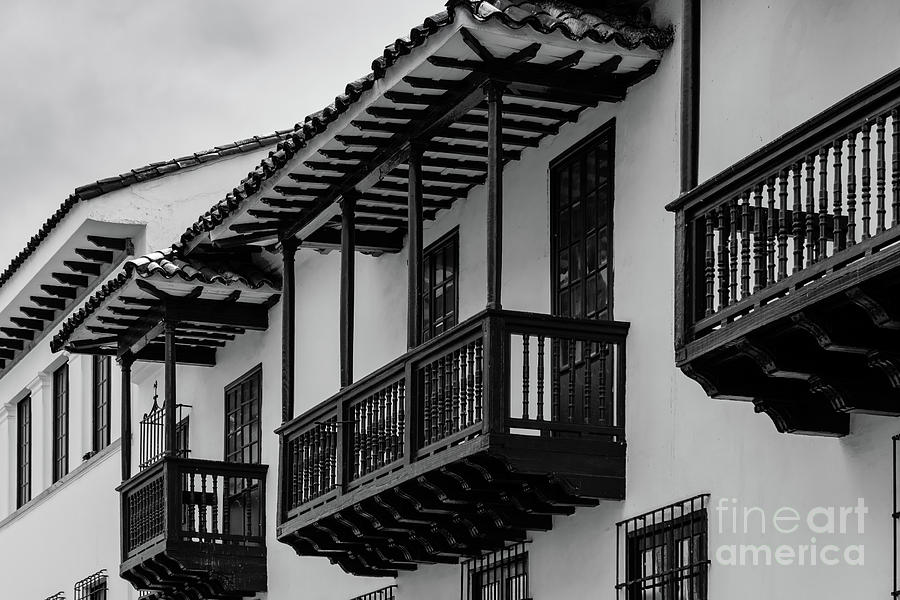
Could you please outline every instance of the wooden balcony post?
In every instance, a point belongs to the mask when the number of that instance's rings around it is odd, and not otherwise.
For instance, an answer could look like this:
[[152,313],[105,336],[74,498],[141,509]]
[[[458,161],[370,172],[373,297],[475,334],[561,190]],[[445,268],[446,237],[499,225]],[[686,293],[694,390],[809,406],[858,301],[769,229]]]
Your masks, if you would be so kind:
[[299,244],[295,238],[288,238],[283,241],[282,246],[283,271],[282,302],[282,423],[286,423],[293,418],[294,408],[294,395],[295,387],[294,383],[295,361],[295,324],[296,320],[295,309],[295,255]]
[[132,405],[131,394],[131,372],[133,361],[133,356],[130,352],[126,352],[119,359],[121,371],[121,434],[120,438],[121,450],[121,473],[123,482],[131,478],[131,457],[132,445],[131,412]]
[[408,221],[409,225],[408,252],[408,349],[414,349],[422,340],[422,283],[423,279],[422,262],[423,247],[422,232],[423,213],[422,208],[422,157],[424,149],[420,144],[414,144],[411,148],[408,162],[409,166],[408,187]]
[[356,200],[355,196],[347,194],[341,199],[342,218],[341,241],[340,317],[340,384],[342,388],[350,385],[353,381],[353,358],[355,279],[355,210]]
[[502,102],[504,85],[492,80],[486,84],[488,108],[487,220],[487,309],[498,309],[502,307],[501,297],[502,265],[502,240],[503,218],[502,211],[503,189],[502,185],[503,169],[502,124],[503,113]]
[[176,323],[172,320],[166,318],[164,326],[165,346],[164,350],[165,394],[165,455],[174,456],[177,450],[177,425],[176,420],[177,416],[176,405],[176,368],[177,362],[176,358],[175,337]]
[[500,433],[505,432],[506,419],[508,411],[508,403],[510,374],[509,345],[506,338],[507,334],[505,324],[500,316],[488,315],[484,321],[484,357],[485,381],[483,401],[483,432],[488,433]]

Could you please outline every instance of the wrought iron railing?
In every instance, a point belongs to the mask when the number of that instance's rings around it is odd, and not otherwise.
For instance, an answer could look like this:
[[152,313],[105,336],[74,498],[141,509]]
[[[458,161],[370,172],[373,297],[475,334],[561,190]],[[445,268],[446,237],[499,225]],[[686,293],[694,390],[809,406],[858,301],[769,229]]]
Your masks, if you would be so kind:
[[567,318],[508,311],[485,311],[408,353],[280,428],[283,456],[282,509],[288,516],[311,502],[327,502],[416,461],[489,433],[520,434],[554,437],[587,437],[624,442],[624,419],[625,346],[627,323]]
[[225,544],[261,547],[265,545],[265,483],[267,466],[170,457],[165,457],[120,486],[123,533],[123,561],[163,541],[192,542],[203,544]]
[[375,591],[355,597],[350,600],[395,600],[397,587],[396,585],[391,585]]
[[529,557],[526,543],[517,543],[496,551],[488,552],[480,556],[464,561],[461,566],[460,575],[460,600],[531,600],[529,580]]
[[75,600],[107,600],[108,586],[107,588],[108,578],[107,571],[104,569],[85,578],[77,582],[74,587]]
[[687,193],[668,207],[677,212],[676,226],[678,263],[676,270],[677,316],[676,345],[680,347],[767,306],[788,299],[802,288],[820,280],[834,281],[858,262],[892,249],[900,236],[900,69],[840,102]]
[[[144,414],[140,422],[140,454],[139,469],[144,470],[162,459],[166,450],[166,404],[159,405],[154,397],[154,402],[150,410]],[[176,457],[189,457],[189,417],[188,413],[191,407],[188,405],[176,404]]]

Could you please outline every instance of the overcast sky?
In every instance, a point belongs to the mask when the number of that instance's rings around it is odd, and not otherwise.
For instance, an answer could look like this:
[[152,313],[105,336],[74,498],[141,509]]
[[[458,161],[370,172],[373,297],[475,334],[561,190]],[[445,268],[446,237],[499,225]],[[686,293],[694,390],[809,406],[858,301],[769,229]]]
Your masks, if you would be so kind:
[[344,89],[346,83],[369,72],[371,62],[385,46],[443,8],[444,0],[186,0],[0,0],[0,178],[4,192],[0,197],[0,271],[75,187],[152,162],[172,158],[251,136],[288,128],[310,113],[322,108]]

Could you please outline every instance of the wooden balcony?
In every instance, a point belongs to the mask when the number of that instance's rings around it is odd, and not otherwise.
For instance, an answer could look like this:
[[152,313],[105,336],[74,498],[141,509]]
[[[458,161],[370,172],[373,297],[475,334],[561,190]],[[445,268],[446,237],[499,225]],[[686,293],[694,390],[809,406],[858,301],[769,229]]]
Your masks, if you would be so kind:
[[862,89],[679,198],[668,207],[676,213],[676,358],[678,366],[713,397],[747,401],[772,418],[779,431],[831,435],[848,434],[851,412],[900,415],[900,209],[900,69]]
[[292,546],[301,555],[326,556],[354,575],[391,575],[429,563],[456,563],[461,556],[476,555],[524,538],[529,530],[550,530],[553,515],[570,515],[578,506],[595,506],[599,499],[623,499],[625,491],[624,390],[626,323],[563,318],[489,309],[408,353],[280,428],[282,459],[279,540]]
[[121,576],[137,588],[170,600],[207,599],[230,599],[253,596],[267,589],[265,531],[265,487],[267,466],[166,457],[120,485],[122,528],[122,553]]

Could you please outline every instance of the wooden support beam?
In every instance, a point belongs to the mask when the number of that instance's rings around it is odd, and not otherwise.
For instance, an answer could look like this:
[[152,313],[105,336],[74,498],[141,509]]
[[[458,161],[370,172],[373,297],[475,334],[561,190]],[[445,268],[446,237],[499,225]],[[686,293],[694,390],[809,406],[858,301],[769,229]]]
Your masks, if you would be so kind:
[[133,363],[133,356],[129,353],[125,353],[118,359],[121,371],[121,472],[122,482],[127,481],[131,476],[132,429],[131,424],[132,405],[131,390],[131,371]]
[[377,118],[383,118],[407,120],[416,120],[426,113],[420,109],[409,109],[390,107],[370,107],[365,110],[370,115]]
[[341,230],[341,269],[340,292],[340,383],[342,388],[349,386],[353,381],[354,322],[355,312],[355,237],[356,233],[355,212],[356,197],[352,194],[342,197],[341,204],[342,225]]
[[176,381],[177,353],[175,343],[176,321],[167,318],[164,322],[165,355],[164,359],[165,389],[165,455],[170,456],[175,456],[177,449],[177,428],[176,417],[177,389]]
[[319,184],[329,186],[339,184],[343,181],[341,177],[310,174],[303,173],[299,174],[295,173],[289,173],[288,176],[292,181],[300,183],[308,183]]
[[0,348],[4,348],[12,350],[21,351],[24,347],[24,343],[22,340],[16,339],[0,338]]
[[[416,140],[427,139],[435,131],[441,129],[482,101],[484,97],[482,88],[485,78],[480,74],[471,74],[461,81],[457,88],[430,100],[433,104],[423,111],[421,119],[411,126],[407,132],[393,136],[389,145],[361,159],[357,170],[347,176],[342,184],[334,187],[318,199],[315,208],[309,211],[305,219],[301,220],[285,233],[282,239],[298,235],[302,238],[308,237],[307,227],[311,228],[315,226],[320,214],[330,207],[336,200],[350,190],[365,192],[397,166],[406,161],[411,143]],[[319,151],[324,156],[328,156],[327,151]]]
[[282,423],[286,423],[293,418],[294,408],[295,382],[295,332],[296,322],[295,257],[298,246],[297,241],[292,238],[284,241],[282,248],[283,273],[282,296]]
[[42,308],[23,306],[19,308],[22,313],[29,317],[46,321],[51,321],[55,320],[55,315],[54,311]]
[[88,286],[90,279],[88,276],[80,274],[70,273],[63,273],[53,272],[50,276],[62,284],[79,287],[84,287]]
[[[465,198],[468,194],[468,188],[463,188],[435,185],[423,186],[421,191],[423,195],[454,198]],[[388,190],[400,192],[405,192],[407,186],[402,183],[382,180],[372,188],[373,191],[384,190]]]
[[[516,97],[511,95],[504,104],[504,114],[511,115],[534,118],[538,118],[560,122],[576,122],[580,113],[580,109],[573,110],[569,109],[562,109],[531,105],[507,101]],[[472,111],[487,112],[487,105],[483,104],[474,108]]]
[[44,322],[39,319],[16,317],[10,317],[10,321],[14,324],[20,327],[37,331],[42,331],[44,327]]
[[214,246],[221,249],[239,247],[254,243],[271,242],[276,242],[279,238],[279,230],[273,228],[271,231],[263,231],[249,234],[237,235],[230,237],[217,239],[213,243]]
[[578,64],[585,54],[583,50],[579,50],[558,60],[546,65],[546,69],[557,71],[572,68]]
[[101,263],[112,263],[114,259],[114,252],[107,250],[84,248],[75,248],[75,253],[86,260]]
[[35,334],[33,330],[29,329],[6,327],[0,327],[0,332],[10,337],[18,339],[32,341]]
[[66,302],[64,299],[41,296],[30,296],[30,301],[35,304],[42,307],[54,310],[65,310]]
[[495,81],[486,83],[488,103],[488,165],[487,188],[487,309],[499,309],[503,306],[501,301],[503,225],[503,164],[502,151],[503,85]]
[[128,250],[130,243],[130,238],[120,238],[90,235],[89,235],[85,237],[90,243],[100,248],[108,250],[124,251]]
[[77,296],[77,289],[72,287],[66,286],[44,284],[40,286],[42,291],[52,296],[68,299],[75,299]]
[[[488,151],[486,147],[478,146],[465,143],[451,143],[436,141],[431,141],[426,144],[426,151],[457,156],[476,157],[488,157]],[[521,157],[521,151],[515,150],[503,149],[503,158],[506,160],[519,160]]]
[[310,206],[310,202],[302,200],[296,199],[276,198],[264,197],[259,200],[263,204],[276,209],[288,209],[301,210]]
[[229,229],[237,233],[275,232],[277,234],[278,230],[283,227],[285,223],[282,221],[257,221],[259,222],[239,223],[235,223],[229,226]]
[[438,90],[445,91],[452,90],[453,88],[458,82],[453,80],[443,79],[438,79],[410,76],[405,76],[402,81],[417,89]]
[[[176,344],[176,351],[178,359],[178,364],[194,366],[214,367],[216,363],[215,360],[215,348],[198,347],[184,346]],[[140,355],[135,357],[135,360],[146,362],[165,363],[165,343],[154,343],[147,346],[141,351]]]
[[93,276],[100,276],[102,265],[97,263],[80,261],[63,261],[63,265],[67,268],[75,272]]
[[5,348],[0,347],[0,359],[11,360],[15,358],[15,351]]
[[[362,232],[356,231],[356,250],[362,253],[376,254],[387,253],[397,253],[402,249],[403,241],[403,232],[393,233],[373,231],[366,231]],[[341,250],[341,232],[334,229],[322,228],[302,240],[301,246],[321,250]]]
[[411,150],[409,158],[408,185],[408,302],[408,350],[416,347],[421,341],[422,286],[423,276],[422,258],[423,248],[422,230],[423,212],[423,197],[422,160],[424,149],[421,145],[415,145]]

